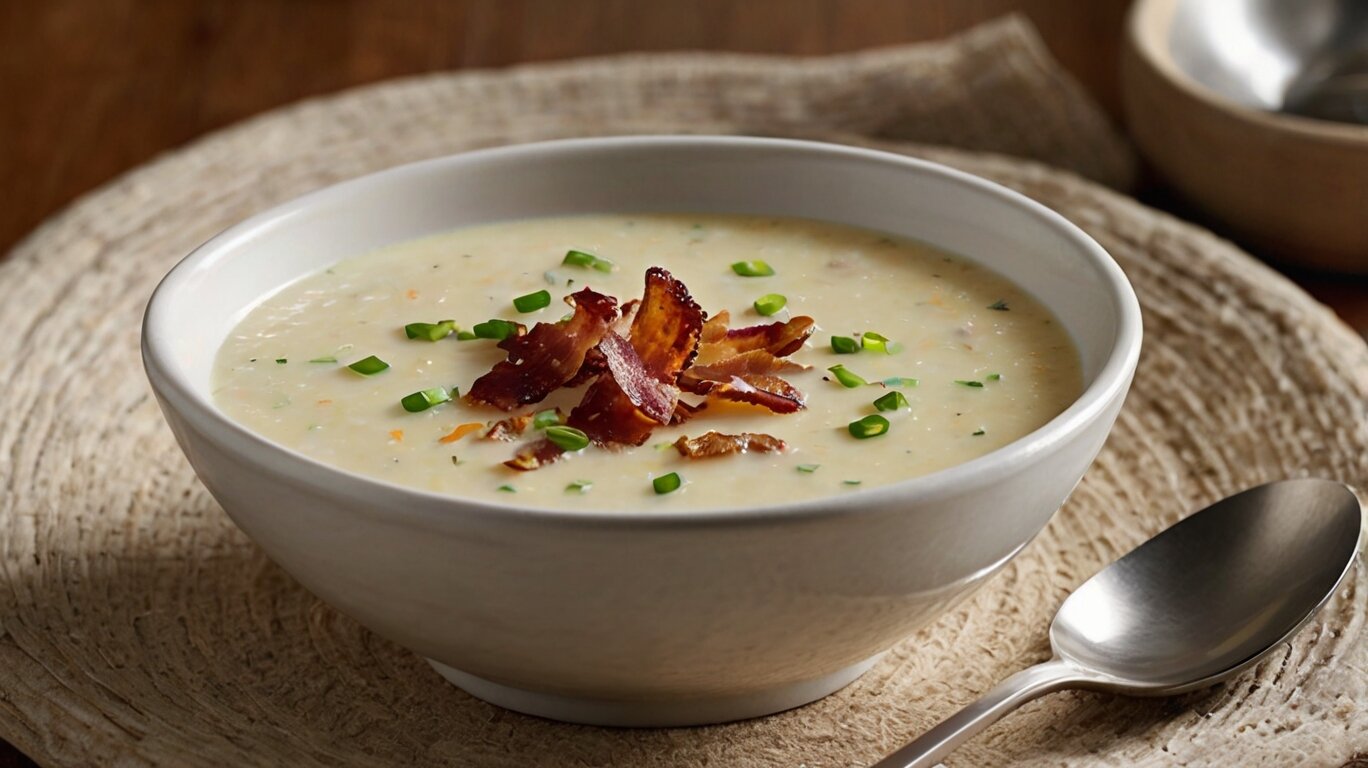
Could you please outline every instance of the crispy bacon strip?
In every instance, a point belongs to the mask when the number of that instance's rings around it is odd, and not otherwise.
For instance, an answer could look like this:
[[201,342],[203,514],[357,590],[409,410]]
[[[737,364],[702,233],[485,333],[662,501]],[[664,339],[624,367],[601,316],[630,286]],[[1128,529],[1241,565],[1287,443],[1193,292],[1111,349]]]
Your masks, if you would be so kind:
[[699,345],[698,364],[709,364],[753,350],[764,350],[777,357],[785,357],[798,350],[814,330],[815,321],[809,316],[798,316],[787,321],[727,330],[719,335],[716,325],[709,331],[710,339]]
[[[578,372],[562,386],[573,388],[584,384],[608,370],[607,361],[603,353],[597,346],[588,351]],[[628,334],[633,320],[641,303],[641,299],[632,299],[622,305],[620,318],[612,324],[610,330],[620,335]]]
[[793,413],[805,407],[805,397],[803,393],[783,379],[776,376],[761,374],[747,374],[731,377],[725,382],[697,381],[698,390],[689,390],[714,398],[758,405],[777,413]]
[[715,343],[725,337],[730,321],[729,311],[724,309],[715,314],[704,324],[700,340],[701,344]]
[[680,437],[673,445],[682,456],[689,458],[708,458],[736,453],[757,452],[779,452],[788,448],[783,440],[761,433],[752,433],[728,434],[715,431],[710,431],[697,438]]
[[523,405],[539,402],[551,392],[575,378],[584,363],[587,353],[599,343],[619,315],[615,299],[585,288],[566,299],[575,309],[573,316],[565,323],[539,323],[524,335],[512,336],[499,342],[498,346],[508,352],[508,357],[474,382],[465,397],[472,402],[489,404],[504,410],[513,410]]
[[645,367],[644,363],[633,345],[610,330],[598,347],[605,358],[607,369],[619,387],[635,407],[660,424],[669,423],[674,412],[679,392],[676,386],[656,379]]
[[757,349],[725,358],[709,365],[694,365],[679,375],[678,384],[684,390],[701,394],[710,389],[706,382],[728,382],[735,376],[760,375],[773,375],[804,371],[808,367],[774,355],[765,350]]
[[[670,422],[677,398],[673,382],[695,357],[705,315],[682,283],[660,267],[647,270],[645,294],[631,326],[629,345],[618,345],[612,340],[601,347],[609,364],[609,375],[602,375],[590,386],[581,402],[570,414],[567,424],[582,430],[596,443],[640,445],[646,441],[653,427]],[[622,346],[630,346],[636,357],[626,353]],[[618,353],[615,361],[611,347]]]

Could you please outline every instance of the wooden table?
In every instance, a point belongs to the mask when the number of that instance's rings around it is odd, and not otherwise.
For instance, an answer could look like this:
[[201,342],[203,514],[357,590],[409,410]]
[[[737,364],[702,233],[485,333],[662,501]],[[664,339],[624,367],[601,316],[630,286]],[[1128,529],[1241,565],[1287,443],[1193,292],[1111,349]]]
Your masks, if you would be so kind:
[[[380,0],[42,0],[0,3],[0,163],[0,252],[5,252],[30,229],[82,193],[169,148],[263,110],[359,84],[416,73],[645,50],[701,49],[793,54],[820,54],[937,38],[1015,9],[1034,21],[1052,51],[1113,116],[1119,118],[1117,60],[1127,0],[649,0],[415,0],[387,2]],[[1368,281],[1297,274],[1292,276],[1363,332],[1368,332]],[[0,741],[0,768],[33,764]],[[1160,188],[1149,187],[1141,197],[1162,207],[1178,207]]]

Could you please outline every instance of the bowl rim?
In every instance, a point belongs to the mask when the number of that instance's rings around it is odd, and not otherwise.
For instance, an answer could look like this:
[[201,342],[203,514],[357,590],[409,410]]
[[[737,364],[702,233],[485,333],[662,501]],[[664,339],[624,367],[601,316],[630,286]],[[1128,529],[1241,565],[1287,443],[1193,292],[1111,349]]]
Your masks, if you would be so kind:
[[[1138,360],[1142,337],[1141,311],[1135,293],[1121,268],[1098,243],[1058,213],[1016,191],[971,174],[928,161],[876,150],[804,140],[729,136],[664,135],[560,139],[464,152],[400,165],[324,187],[255,214],[213,236],[175,264],[156,286],[146,307],[141,330],[141,350],[147,377],[166,406],[227,452],[241,457],[254,471],[270,473],[291,484],[306,486],[326,496],[345,495],[368,503],[349,505],[390,522],[430,528],[457,513],[490,518],[601,527],[692,527],[846,516],[893,505],[910,507],[954,495],[967,487],[993,484],[1022,470],[1037,458],[1076,438],[1127,390]],[[567,510],[491,502],[400,485],[324,463],[259,435],[217,410],[208,394],[191,384],[176,365],[167,365],[166,338],[173,334],[165,317],[172,296],[194,271],[231,254],[243,241],[314,206],[343,199],[354,190],[382,179],[393,181],[467,163],[585,152],[642,149],[661,151],[698,147],[745,151],[773,150],[826,156],[831,159],[889,164],[968,188],[1030,212],[1074,244],[1102,280],[1116,313],[1116,332],[1109,352],[1090,385],[1061,413],[1033,431],[989,453],[936,472],[863,490],[793,502],[703,509],[623,510]]]
[[1230,119],[1254,124],[1264,129],[1290,132],[1300,138],[1359,148],[1368,146],[1368,128],[1356,125],[1257,108],[1241,104],[1198,81],[1178,65],[1165,42],[1174,20],[1180,0],[1138,0],[1130,8],[1126,22],[1126,38],[1130,51],[1162,81],[1191,99],[1218,111]]

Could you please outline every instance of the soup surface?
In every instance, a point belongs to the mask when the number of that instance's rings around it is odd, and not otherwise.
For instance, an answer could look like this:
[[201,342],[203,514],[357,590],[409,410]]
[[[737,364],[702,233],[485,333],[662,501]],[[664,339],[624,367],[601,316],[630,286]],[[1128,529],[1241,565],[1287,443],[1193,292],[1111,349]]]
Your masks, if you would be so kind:
[[[909,240],[816,221],[776,218],[662,214],[604,215],[512,221],[472,227],[354,257],[293,283],[256,306],[234,330],[217,354],[213,383],[216,402],[227,415],[268,438],[320,461],[394,483],[484,501],[542,508],[640,511],[751,506],[845,494],[934,472],[988,453],[1042,426],[1076,399],[1081,389],[1080,363],[1066,333],[1048,311],[1015,285],[972,262]],[[513,442],[485,438],[489,426],[510,413],[455,397],[415,412],[400,404],[409,395],[438,387],[463,392],[508,354],[489,338],[463,339],[476,324],[492,319],[554,324],[568,314],[565,297],[587,286],[625,302],[642,296],[645,271],[655,265],[670,270],[709,316],[727,309],[734,328],[812,317],[816,331],[788,360],[810,368],[781,376],[804,394],[805,406],[792,414],[685,393],[682,400],[708,406],[684,424],[657,427],[641,447],[587,447],[531,472],[504,466],[519,448],[547,433],[533,426]],[[671,444],[712,431],[763,434],[783,440],[785,449],[689,459]],[[513,411],[527,414],[558,407],[568,414],[585,393],[582,386],[556,389],[543,401]],[[408,338],[405,325],[454,320],[457,331],[436,340]],[[774,274],[743,277],[732,265],[759,259]],[[373,356],[389,366],[367,376],[348,366]],[[846,386],[828,369],[838,364],[868,383]],[[550,305],[536,309],[537,300],[513,301],[546,290]],[[572,249],[602,261],[562,262]],[[682,483],[670,491],[672,472]]]

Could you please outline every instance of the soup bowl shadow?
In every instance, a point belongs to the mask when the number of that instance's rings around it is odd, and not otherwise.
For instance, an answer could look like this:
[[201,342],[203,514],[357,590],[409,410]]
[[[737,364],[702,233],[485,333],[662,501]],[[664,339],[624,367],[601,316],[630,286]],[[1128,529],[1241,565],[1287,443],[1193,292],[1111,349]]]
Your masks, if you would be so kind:
[[[146,371],[170,427],[199,477],[239,527],[306,588],[374,631],[420,654],[448,679],[480,698],[519,711],[573,722],[634,726],[693,725],[764,715],[813,701],[853,681],[887,649],[968,595],[1022,548],[1062,504],[1101,448],[1129,387],[1142,341],[1138,303],[1120,268],[1094,241],[1054,212],[998,185],[931,163],[874,151],[799,141],[725,137],[631,137],[550,142],[469,153],[404,166],[330,187],[258,215],[214,237],[174,267],[149,302],[141,340]],[[1051,309],[1078,349],[1084,377],[1083,393],[1060,415],[1023,438],[982,457],[930,475],[836,496],[780,505],[749,498],[715,510],[570,512],[482,502],[401,487],[322,464],[250,432],[218,411],[211,397],[210,375],[216,350],[242,315],[274,291],[337,260],[394,243],[477,223],[555,215],[672,211],[806,217],[912,237],[967,257],[1011,279]]]

